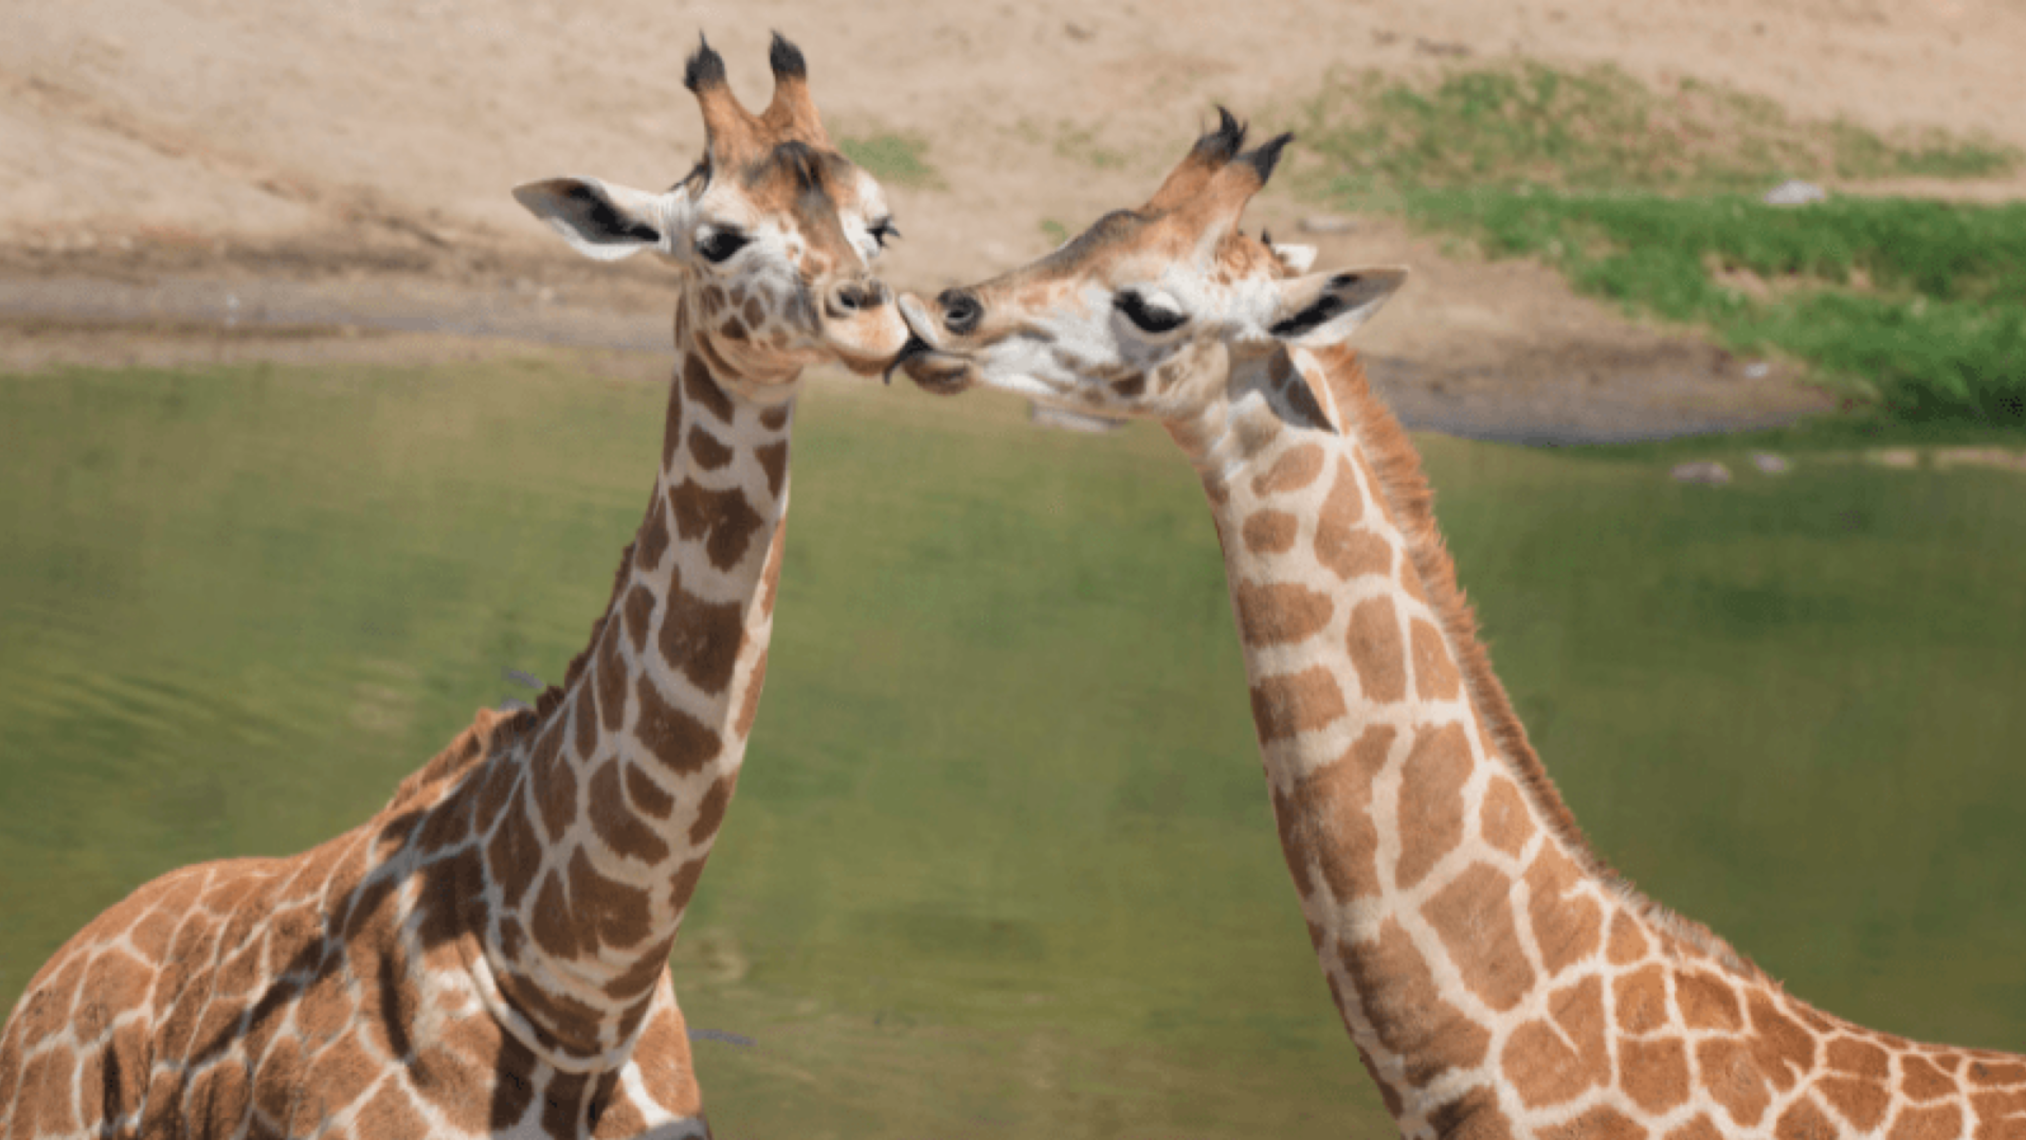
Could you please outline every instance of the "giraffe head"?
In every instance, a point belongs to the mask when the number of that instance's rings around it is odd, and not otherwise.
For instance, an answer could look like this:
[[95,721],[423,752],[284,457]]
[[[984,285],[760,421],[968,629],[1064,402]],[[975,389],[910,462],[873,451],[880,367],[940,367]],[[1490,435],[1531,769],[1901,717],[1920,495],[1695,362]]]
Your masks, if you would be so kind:
[[761,384],[791,380],[802,366],[836,358],[859,372],[874,372],[904,345],[907,333],[886,286],[867,268],[897,231],[879,183],[833,148],[810,96],[803,53],[776,33],[769,53],[775,84],[771,102],[759,116],[744,109],[727,84],[723,59],[704,42],[687,61],[684,82],[700,103],[707,136],[706,153],[689,176],[659,195],[588,178],[557,178],[520,185],[513,196],[585,256],[612,261],[651,249],[676,265],[686,276],[682,322],[740,377]]
[[1192,418],[1212,403],[1241,398],[1227,383],[1247,357],[1268,361],[1288,347],[1325,347],[1345,340],[1405,279],[1404,269],[1375,268],[1304,274],[1316,251],[1243,234],[1238,225],[1245,205],[1265,183],[1291,136],[1283,134],[1249,152],[1243,149],[1245,127],[1220,107],[1220,126],[1201,137],[1144,207],[1109,213],[1082,234],[1036,262],[981,284],[947,290],[931,304],[909,295],[899,303],[912,335],[896,364],[927,390],[953,393],[981,383],[1072,410],[1172,420]]

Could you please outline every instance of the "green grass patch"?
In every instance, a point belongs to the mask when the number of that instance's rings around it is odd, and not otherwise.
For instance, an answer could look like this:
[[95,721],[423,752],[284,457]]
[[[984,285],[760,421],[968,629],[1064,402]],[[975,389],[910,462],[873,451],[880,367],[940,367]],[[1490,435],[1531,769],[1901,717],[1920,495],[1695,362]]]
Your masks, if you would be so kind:
[[1402,187],[1533,184],[1582,189],[1740,190],[1766,187],[1783,178],[1866,179],[1908,175],[1963,177],[1999,174],[2017,168],[2020,152],[1989,140],[1933,131],[1880,135],[1848,122],[1794,120],[1770,100],[1688,78],[1657,90],[1606,63],[1571,72],[1524,60],[1508,65],[1453,71],[1431,87],[1403,83],[1375,71],[1332,78],[1292,116],[1305,148],[1324,157],[1328,177],[1368,190]]
[[1668,320],[1703,324],[1739,351],[1783,353],[1806,362],[1865,408],[1903,422],[1969,421],[2011,431],[2026,427],[2026,205],[1983,207],[1902,200],[1841,198],[1796,209],[1765,206],[1757,195],[1783,179],[1861,180],[1910,175],[1961,177],[2001,174],[2018,168],[2020,152],[1993,142],[1935,131],[1880,135],[1844,121],[1796,121],[1769,100],[1693,80],[1655,89],[1606,64],[1571,72],[1522,62],[1453,72],[1430,87],[1405,84],[1371,73],[1332,80],[1293,116],[1307,149],[1322,158],[1303,174],[1305,189],[1352,208],[1393,208],[1423,226],[1472,235],[1493,256],[1538,256],[1563,270],[1580,290]]
[[839,151],[877,179],[902,186],[933,188],[942,186],[941,176],[926,160],[928,142],[919,136],[887,132],[861,137],[845,137],[838,142]]
[[1679,198],[1423,189],[1404,198],[1406,215],[1421,224],[1473,234],[1491,256],[1536,255],[1561,268],[1579,289],[1670,320],[1707,324],[1738,351],[1786,353],[1814,364],[1825,377],[1902,422],[1967,421],[2009,430],[2026,429],[2026,204],[1975,206],[1910,200],[1841,198],[1800,208],[1773,207],[1742,196]]
[[[1029,430],[1017,400],[944,400],[834,379],[815,383],[797,417],[793,511],[766,699],[741,783],[677,951],[676,982],[692,1026],[754,1039],[696,1043],[708,1105],[720,1135],[1341,1136],[1390,1128],[1327,999],[1275,841],[1217,543],[1195,478],[1162,433],[1137,427],[1098,439]],[[63,939],[149,876],[202,858],[297,851],[365,818],[481,706],[521,694],[502,667],[554,677],[582,642],[640,512],[659,452],[663,393],[536,364],[406,369],[348,366],[0,377],[0,903],[0,1010]],[[1992,1047],[2026,1046],[2016,947],[2026,943],[2026,769],[2021,769],[2026,481],[1991,470],[1899,471],[1801,456],[1787,477],[1763,477],[1708,440],[1742,474],[1725,489],[1673,484],[1661,451],[1538,451],[1421,438],[1461,578],[1479,604],[1499,666],[1551,771],[1602,853],[1662,900],[1714,925],[1808,1000],[1895,1033]]]

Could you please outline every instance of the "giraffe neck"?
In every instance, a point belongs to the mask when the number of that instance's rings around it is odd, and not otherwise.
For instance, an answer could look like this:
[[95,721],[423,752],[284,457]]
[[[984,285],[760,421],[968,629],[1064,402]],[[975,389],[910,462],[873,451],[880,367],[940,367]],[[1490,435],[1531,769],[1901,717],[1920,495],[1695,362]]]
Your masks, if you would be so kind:
[[1240,361],[1210,418],[1171,428],[1201,473],[1216,519],[1250,679],[1252,707],[1284,853],[1333,998],[1388,1104],[1410,1136],[1469,1089],[1489,1087],[1502,1028],[1547,1000],[1565,970],[1598,952],[1615,897],[1539,767],[1490,670],[1426,507],[1426,492],[1405,436],[1369,393],[1348,350]]
[[685,334],[695,324],[677,311],[678,368],[669,399],[661,465],[642,525],[618,568],[611,601],[562,685],[550,691],[471,786],[483,846],[487,904],[474,923],[484,952],[471,966],[501,1021],[561,1067],[602,1068],[623,1057],[643,1018],[735,787],[764,680],[788,499],[788,456],[795,384],[752,387],[733,374],[709,340]]

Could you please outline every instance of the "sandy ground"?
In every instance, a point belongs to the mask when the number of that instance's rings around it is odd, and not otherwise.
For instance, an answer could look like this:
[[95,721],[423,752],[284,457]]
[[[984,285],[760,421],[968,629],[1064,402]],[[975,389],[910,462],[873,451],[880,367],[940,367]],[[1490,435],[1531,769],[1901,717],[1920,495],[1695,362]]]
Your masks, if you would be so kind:
[[[1772,97],[1798,116],[1842,116],[1878,129],[1941,126],[2026,145],[2026,6],[2014,0],[1689,0],[1662,6],[1587,1],[1390,0],[968,4],[756,2],[712,4],[347,0],[280,6],[245,0],[75,0],[10,7],[0,27],[0,364],[272,354],[443,351],[448,338],[513,336],[647,352],[665,344],[666,275],[650,265],[596,266],[571,260],[505,193],[515,182],[567,171],[659,188],[688,170],[703,138],[680,68],[700,29],[727,55],[734,89],[755,106],[766,100],[765,36],[777,27],[802,44],[833,136],[904,132],[926,140],[935,186],[889,188],[906,238],[885,264],[890,282],[929,290],[1019,263],[1049,247],[1044,221],[1079,226],[1109,208],[1141,200],[1221,101],[1265,124],[1283,116],[1333,69],[1379,68],[1405,75],[1516,53],[1563,64],[1608,60],[1652,81],[1694,76]],[[1404,261],[1417,276],[1364,340],[1376,377],[1410,421],[1483,436],[1588,439],[1777,420],[1823,404],[1777,363],[1762,371],[1682,332],[1642,326],[1572,294],[1540,266],[1463,261],[1385,219],[1360,219],[1350,233],[1302,237],[1323,247],[1321,265]],[[1270,190],[1253,212],[1284,235],[1314,209]],[[2026,179],[1951,189],[1985,199],[2026,197]],[[78,322],[141,322],[118,342]],[[346,327],[375,335],[312,336]]]

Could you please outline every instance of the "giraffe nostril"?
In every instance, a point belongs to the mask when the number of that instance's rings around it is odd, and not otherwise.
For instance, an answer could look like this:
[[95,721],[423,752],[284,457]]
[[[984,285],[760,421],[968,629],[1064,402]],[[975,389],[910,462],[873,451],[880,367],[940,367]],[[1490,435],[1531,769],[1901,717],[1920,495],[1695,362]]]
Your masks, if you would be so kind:
[[875,280],[844,282],[835,287],[830,294],[830,309],[833,316],[841,316],[878,307],[888,299],[888,294],[883,282]]
[[982,307],[974,295],[962,289],[949,289],[940,294],[937,300],[943,311],[944,324],[950,332],[960,335],[967,334],[975,329],[982,317]]

